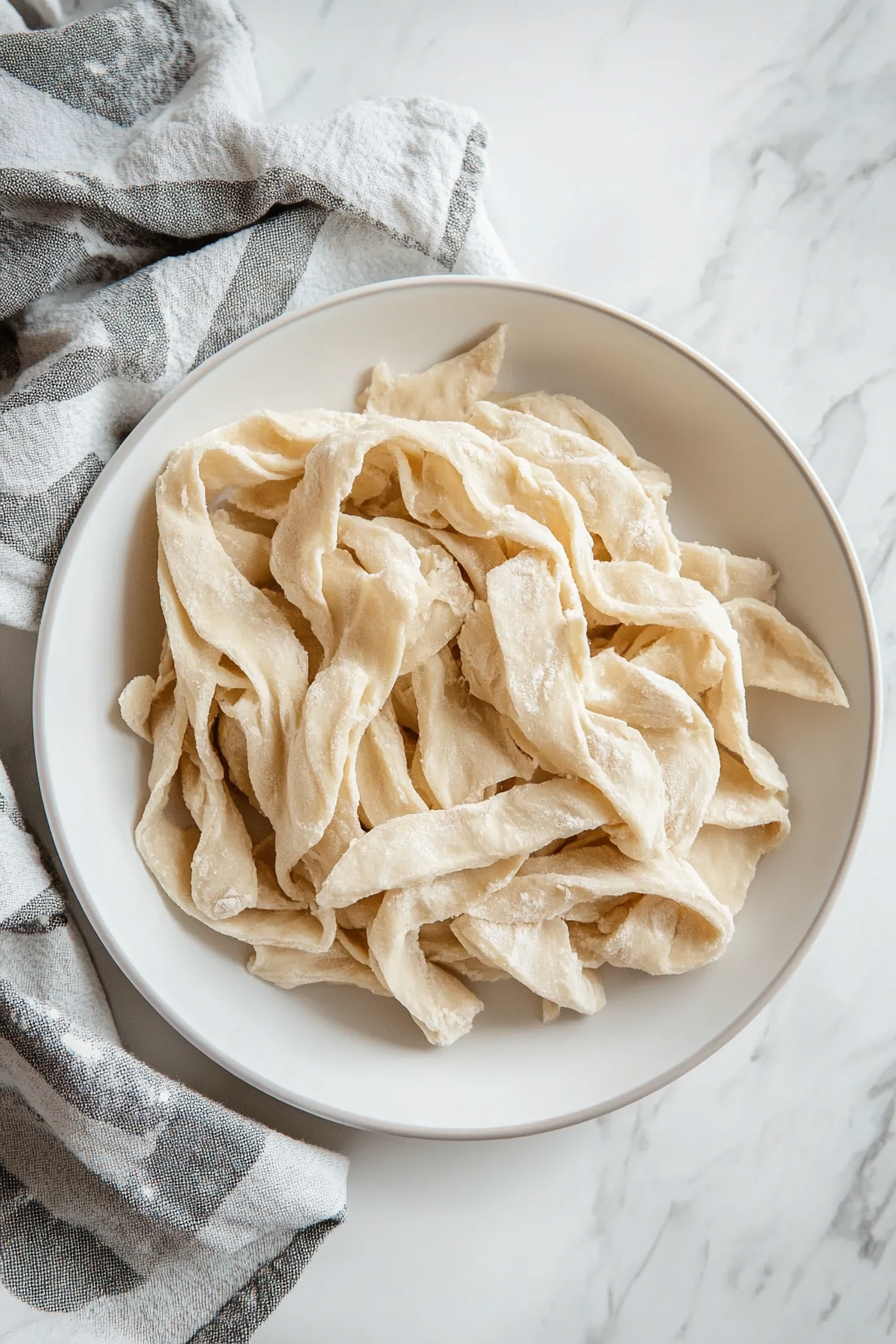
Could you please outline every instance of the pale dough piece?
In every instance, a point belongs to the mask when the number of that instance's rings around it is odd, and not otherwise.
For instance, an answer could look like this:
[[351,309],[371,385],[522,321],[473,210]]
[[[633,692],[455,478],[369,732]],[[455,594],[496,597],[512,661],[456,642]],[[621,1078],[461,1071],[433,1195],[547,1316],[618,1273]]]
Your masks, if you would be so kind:
[[501,400],[501,404],[510,409],[517,410],[563,429],[586,435],[609,449],[619,460],[630,468],[634,468],[642,461],[629,441],[614,423],[579,399],[565,394],[553,395],[542,391]]
[[130,681],[119,696],[118,703],[125,724],[137,735],[149,742],[153,741],[150,719],[154,705],[163,692],[175,682],[176,676],[167,630],[163,636],[158,672],[157,676],[137,676]]
[[229,492],[231,500],[243,511],[261,519],[278,523],[286,513],[290,497],[300,476],[280,477],[237,488]]
[[410,419],[441,420],[463,420],[472,404],[489,395],[495,385],[504,358],[506,327],[502,324],[485,340],[454,358],[434,365],[422,373],[393,377],[384,362],[374,367],[370,385],[358,400],[361,407],[368,415],[386,415]]
[[703,704],[720,743],[740,755],[758,783],[768,788],[781,789],[786,787],[785,778],[768,752],[756,750],[748,731],[745,694],[739,645],[726,610],[718,600],[694,581],[661,573],[642,563],[614,561],[594,564],[593,598],[598,608],[620,622],[642,626],[661,624],[678,629],[696,630],[710,635],[724,656],[725,662],[721,679]]
[[[682,913],[673,903],[647,894],[617,905],[589,926],[590,938],[589,951],[601,953],[606,963],[655,975],[665,975],[691,970],[720,955],[725,947],[717,943],[712,956],[707,956],[699,940],[678,937],[683,922]],[[676,957],[675,953],[682,950],[691,955],[682,960]]]
[[473,604],[473,594],[454,560],[442,546],[431,545],[417,549],[421,572],[429,591],[427,600],[410,626],[399,675],[411,673],[441,651],[458,633]]
[[418,931],[422,925],[451,918],[478,903],[506,881],[519,868],[520,858],[512,857],[486,867],[444,876],[387,894],[368,930],[368,949],[377,974],[396,998],[407,1008],[431,1044],[448,1045],[470,1030],[473,1019],[483,1006],[478,997],[447,970],[426,960],[419,944]]
[[[411,781],[428,808],[439,810],[442,806],[431,788],[423,768],[421,746],[419,736],[412,752],[410,767],[410,775]],[[485,796],[492,796],[493,789],[483,791]]]
[[174,454],[158,482],[156,494],[160,536],[159,571],[160,592],[178,683],[182,687],[198,754],[210,779],[224,774],[208,733],[209,716],[224,655],[244,676],[245,691],[231,708],[246,737],[249,776],[257,799],[285,844],[278,851],[278,880],[288,893],[293,862],[288,862],[294,818],[289,804],[286,765],[308,683],[308,657],[286,617],[261,591],[248,582],[225,553],[214,532],[207,510],[206,457],[213,458],[208,474],[250,477],[253,473],[240,451],[201,441]]
[[259,846],[255,846],[253,852],[255,856],[258,887],[258,894],[256,908],[261,911],[285,911],[310,910],[313,900],[313,890],[308,883],[308,899],[304,901],[296,900],[286,897],[279,887],[273,867],[260,856]]
[[[410,544],[416,554],[419,569],[418,592],[418,610],[406,634],[406,647],[399,676],[408,673],[455,637],[472,604],[473,598],[468,585],[449,550],[442,545],[442,533],[399,518],[356,519],[349,515],[340,515],[337,527],[339,543],[355,551],[362,564],[372,573],[378,568],[378,555],[369,551],[364,538],[377,535],[371,529],[383,529]],[[410,558],[404,548],[393,552],[405,566]],[[372,566],[365,561],[364,554],[371,554]]]
[[336,544],[340,506],[370,451],[388,446],[398,468],[403,496],[410,515],[424,526],[445,527],[479,538],[498,537],[548,554],[560,578],[565,603],[579,603],[574,576],[581,581],[584,593],[594,587],[592,541],[574,501],[547,470],[526,463],[470,425],[455,423],[429,424],[382,419],[324,439],[307,455],[304,478],[290,495],[289,506],[275,533],[272,549],[272,571],[289,599],[305,613],[327,654],[333,647],[332,619],[323,593],[323,558]]
[[132,679],[120,694],[118,701],[123,720],[130,730],[148,742],[153,741],[148,726],[149,717],[156,695],[156,678],[149,675],[142,675]]
[[[315,890],[318,891],[335,865],[349,849],[364,833],[359,817],[359,794],[353,762],[349,759],[346,763],[332,814],[319,840],[303,853],[302,866],[308,873]],[[330,916],[315,903],[315,910],[323,920]]]
[[[361,737],[388,697],[401,666],[407,630],[418,609],[425,588],[416,554],[406,541],[383,528],[355,519],[354,547],[359,549],[364,535],[363,561],[370,569],[363,568],[347,551],[335,548],[320,556],[321,596],[328,612],[328,631],[316,630],[325,650],[325,662],[303,700],[300,722],[290,743],[286,774],[291,826],[283,832],[283,862],[291,867],[322,837],[334,811],[344,772],[352,767]],[[278,556],[279,527],[272,555]],[[314,627],[313,615],[305,612]]]
[[366,933],[362,930],[347,930],[337,924],[335,942],[347,952],[356,961],[366,967],[370,967],[370,956],[366,940]]
[[435,962],[468,980],[487,982],[511,978],[507,972],[484,962],[479,958],[470,955],[451,930],[451,921],[446,919],[422,926],[419,931],[419,943],[421,950],[428,961]]
[[329,950],[319,953],[262,945],[255,946],[247,962],[247,969],[257,977],[285,989],[322,982],[354,985],[379,995],[388,994],[372,971],[361,963],[339,944],[334,944]]
[[225,491],[221,498],[210,506],[210,516],[214,524],[216,514],[220,513],[226,516],[227,521],[236,528],[265,538],[270,541],[276,529],[276,521],[272,520],[242,509],[229,499],[229,491]]
[[221,651],[215,644],[198,633],[180,598],[160,539],[157,571],[161,606],[166,625],[176,682],[186,710],[196,749],[209,775],[224,774],[211,742],[209,732],[214,699],[220,676]]
[[518,785],[483,802],[396,818],[374,828],[355,842],[332,871],[317,896],[322,907],[341,907],[379,891],[415,885],[463,869],[484,867],[503,858],[530,852],[558,837],[568,837],[613,820],[613,812],[598,791],[578,780],[554,779],[543,783]]
[[516,924],[560,918],[593,926],[589,935],[592,954],[614,964],[659,974],[681,973],[721,956],[734,931],[730,911],[720,902],[688,861],[672,854],[641,862],[629,859],[609,843],[527,860],[514,878],[473,911],[479,919]]
[[787,828],[777,823],[735,830],[714,825],[705,825],[698,834],[688,856],[689,861],[718,900],[736,914],[742,907],[749,887],[754,877],[759,860],[777,847],[786,836]]
[[847,697],[828,660],[818,646],[774,608],[752,597],[739,597],[726,603],[725,608],[739,639],[745,685],[763,687],[808,700],[844,707],[848,706]]
[[436,534],[439,542],[457,561],[464,571],[476,598],[484,600],[486,596],[486,584],[488,572],[505,561],[507,557],[498,539],[485,537],[469,538],[461,536],[447,529],[443,529]]
[[216,721],[217,727],[216,739],[218,748],[225,761],[231,781],[244,795],[257,811],[263,811],[252,786],[248,764],[248,749],[245,735],[239,720],[232,715],[230,701],[219,694],[218,699],[219,714]]
[[258,882],[251,840],[243,820],[223,779],[209,777],[198,757],[192,759],[188,751],[180,761],[182,789],[184,800],[199,830],[199,838],[191,860],[191,896],[198,910],[214,919],[230,917],[247,908],[256,906],[258,901]]
[[260,586],[271,582],[270,561],[271,539],[261,533],[239,526],[230,511],[223,507],[215,510],[210,516],[215,534],[225,553],[247,581],[255,586]]
[[[597,969],[606,964],[603,952],[605,936],[597,925],[568,921],[567,925],[571,946],[583,966],[587,968]],[[551,1019],[544,1017],[546,1021]]]
[[768,563],[763,560],[735,555],[726,549],[687,542],[680,542],[681,576],[697,581],[723,603],[742,597],[753,598],[768,604],[774,604],[777,574]]
[[525,459],[549,470],[577,503],[588,532],[601,538],[610,558],[645,561],[662,570],[675,573],[678,561],[659,522],[653,504],[635,473],[603,445],[580,434],[555,428],[520,412],[483,402],[471,409],[470,422]]
[[544,392],[535,392],[502,399],[499,404],[504,407],[530,416],[561,429],[587,435],[610,449],[619,460],[629,467],[633,467],[638,459],[637,453],[622,433],[609,421],[575,398],[563,395],[555,395]]
[[336,923],[326,914],[323,921],[297,905],[289,909],[246,909],[231,917],[216,920],[198,908],[192,898],[192,860],[199,838],[198,829],[181,830],[164,815],[172,780],[179,763],[188,722],[186,711],[175,684],[170,684],[159,697],[152,714],[153,758],[150,774],[150,797],[136,831],[137,848],[147,865],[171,900],[186,913],[219,932],[246,942],[322,950],[332,944]]
[[481,801],[490,786],[515,778],[531,778],[535,763],[517,748],[507,730],[502,717],[491,705],[471,695],[451,653],[445,647],[416,669],[412,677],[418,714],[420,759],[423,773],[440,806],[447,808],[463,803]]
[[492,610],[487,600],[476,600],[457,638],[463,675],[475,697],[492,706],[506,720],[510,720],[514,711],[507,684],[507,675],[502,651],[495,627]]
[[[328,433],[360,423],[363,417],[356,413],[320,408],[297,413],[279,412],[267,410],[257,412],[215,431],[203,441],[215,441],[250,452],[254,460],[269,463],[285,459],[289,465],[280,469],[292,476],[300,474],[304,459],[311,447]],[[225,479],[224,486],[236,483]]]
[[720,771],[717,789],[706,811],[705,820],[707,824],[736,829],[758,826],[773,825],[786,834],[789,829],[786,792],[766,790],[757,784],[740,760],[722,748],[720,752]]
[[676,682],[620,657],[610,648],[591,658],[592,688],[587,695],[588,706],[604,714],[622,718],[638,729],[659,763],[666,794],[665,837],[672,850],[687,850],[695,838],[717,786],[719,774],[719,756],[711,723],[699,707]]
[[173,779],[178,770],[189,721],[184,697],[176,682],[172,679],[153,703],[148,725],[153,747],[153,752],[148,781],[149,797],[135,832],[135,841],[142,858],[168,895],[180,882],[184,882],[185,899],[191,904],[189,866],[198,836],[195,829],[190,833],[183,832],[165,816]]
[[359,744],[356,762],[356,774],[361,809],[369,827],[374,827],[394,817],[427,811],[427,805],[415,788],[408,769],[403,738],[395,716],[391,701],[387,701],[365,731]]
[[611,420],[578,398],[565,394],[555,396],[542,392],[533,394],[504,400],[501,405],[523,412],[561,428],[585,435],[610,450],[618,460],[634,471],[653,505],[660,526],[674,555],[678,554],[678,544],[668,520],[666,501],[672,488],[669,474],[655,464],[639,456],[627,438]]
[[563,611],[560,586],[543,558],[526,550],[488,575],[489,606],[503,662],[504,685],[512,719],[536,749],[538,763],[552,772],[577,776],[599,788],[624,824],[613,830],[618,845],[637,857],[650,853],[662,843],[665,806],[664,784],[658,762],[639,732],[622,719],[587,709],[583,687],[588,685],[590,654],[581,608]]
[[404,620],[396,622],[392,643],[404,645],[404,628],[431,595],[412,544],[382,522],[339,512],[369,452],[387,442],[394,432],[390,422],[377,421],[349,431],[329,435],[314,447],[306,459],[304,475],[291,494],[287,511],[277,526],[272,543],[271,569],[289,600],[304,613],[328,660],[334,656],[338,637],[330,604],[339,588],[339,576],[346,573],[345,561],[351,558],[347,551],[339,549],[340,540],[351,548],[361,562],[354,567],[371,579],[371,590],[383,589],[379,600],[399,597],[408,610]]
[[419,731],[417,706],[413,688],[413,681],[410,675],[400,674],[393,687],[391,699],[391,703],[397,723],[403,728],[416,735]]
[[260,590],[274,606],[284,614],[307,657],[308,677],[309,684],[313,681],[323,664],[323,649],[313,633],[310,623],[301,611],[290,602],[279,588],[271,588],[264,586]]
[[451,928],[470,953],[500,967],[543,999],[583,1014],[593,1014],[607,1002],[599,976],[594,969],[585,969],[572,948],[566,922],[561,918],[525,924],[499,924],[468,913],[454,919]]
[[404,518],[389,517],[379,519],[383,524],[398,532],[412,543],[420,554],[428,548],[436,547],[445,551],[457,561],[471,586],[476,597],[484,599],[486,595],[486,578],[488,571],[506,560],[507,556],[498,538],[481,538],[461,536],[448,528],[433,529]]
[[[664,632],[662,627],[648,627],[640,633],[653,638],[632,641],[623,655],[644,669],[670,679],[675,682],[698,703],[704,692],[719,684],[725,669],[725,656],[710,635],[698,630],[678,629]],[[628,627],[620,627],[621,632]]]

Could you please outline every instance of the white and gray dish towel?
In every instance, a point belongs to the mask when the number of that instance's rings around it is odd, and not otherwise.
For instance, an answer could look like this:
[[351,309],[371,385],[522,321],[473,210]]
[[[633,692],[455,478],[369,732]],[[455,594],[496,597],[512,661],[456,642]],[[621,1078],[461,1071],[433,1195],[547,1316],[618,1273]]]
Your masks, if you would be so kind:
[[[268,125],[262,110],[249,30],[230,0],[138,0],[105,9],[85,0],[0,0],[0,622],[36,628],[50,573],[75,513],[116,447],[159,397],[207,357],[264,321],[356,286],[402,276],[459,273],[508,274],[511,267],[485,216],[481,195],[486,136],[474,113],[425,98],[368,100],[304,124]],[[40,1344],[227,1342],[245,1341],[294,1283],[320,1241],[345,1216],[346,1160],[267,1130],[152,1071],[122,1048],[92,964],[71,918],[67,895],[19,810],[8,777],[0,765],[0,1338]]]

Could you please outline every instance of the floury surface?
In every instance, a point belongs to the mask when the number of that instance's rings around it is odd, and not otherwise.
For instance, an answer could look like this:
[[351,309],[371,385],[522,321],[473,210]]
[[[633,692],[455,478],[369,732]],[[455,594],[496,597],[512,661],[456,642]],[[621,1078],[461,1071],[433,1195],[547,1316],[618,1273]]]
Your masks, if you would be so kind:
[[[712,7],[701,0],[572,0],[437,4],[432,0],[326,0],[321,4],[242,0],[257,37],[259,74],[271,118],[298,120],[362,96],[421,93],[476,106],[491,134],[489,210],[523,278],[580,292],[635,312],[690,343],[733,375],[778,419],[808,455],[847,521],[871,588],[884,657],[885,699],[890,706],[896,628],[896,457],[891,436],[896,414],[896,169],[892,139],[896,116],[896,7],[867,0],[733,0]],[[447,1144],[360,1134],[294,1113],[224,1074],[180,1040],[139,998],[99,949],[96,954],[125,1042],[152,1064],[257,1118],[350,1155],[349,1218],[316,1255],[297,1287],[254,1338],[265,1344],[359,1340],[367,1344],[668,1344],[777,1344],[876,1344],[896,1334],[896,980],[891,972],[896,920],[892,894],[891,800],[896,790],[896,742],[888,721],[878,781],[862,843],[834,913],[802,966],[772,1004],[737,1039],[680,1082],[614,1116],[557,1134],[492,1143]],[[41,826],[27,714],[34,637],[1,629],[0,748],[29,819]]]

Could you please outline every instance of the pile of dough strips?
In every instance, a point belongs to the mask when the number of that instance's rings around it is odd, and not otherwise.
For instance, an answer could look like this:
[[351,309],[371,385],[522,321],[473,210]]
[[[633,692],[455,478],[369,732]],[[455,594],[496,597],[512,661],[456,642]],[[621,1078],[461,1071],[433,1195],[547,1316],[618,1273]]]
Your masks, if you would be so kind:
[[[158,480],[159,586],[166,628],[158,677],[136,677],[119,699],[125,721],[153,745],[149,801],[135,834],[139,852],[171,900],[209,927],[253,946],[247,969],[282,988],[332,981],[395,996],[432,1043],[449,1044],[468,1032],[482,1005],[470,983],[512,977],[540,997],[545,1021],[564,1008],[590,1015],[605,1004],[599,969],[604,963],[655,974],[681,973],[714,960],[725,950],[758,860],[788,833],[786,781],[770,753],[749,738],[744,686],[760,686],[838,706],[847,700],[824,654],[774,608],[775,574],[766,562],[675,539],[665,514],[670,478],[636,452],[615,425],[574,397],[541,393],[491,401],[505,348],[503,327],[467,353],[418,374],[395,377],[378,365],[357,412],[258,413],[176,450]],[[193,824],[172,816],[175,776]]]

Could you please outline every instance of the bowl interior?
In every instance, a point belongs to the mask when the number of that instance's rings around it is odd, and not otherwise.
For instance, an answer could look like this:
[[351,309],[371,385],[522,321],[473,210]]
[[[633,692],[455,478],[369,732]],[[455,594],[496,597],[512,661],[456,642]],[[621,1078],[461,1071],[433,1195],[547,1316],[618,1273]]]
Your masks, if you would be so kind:
[[[474,1136],[540,1130],[613,1108],[683,1072],[743,1025],[789,969],[829,902],[857,824],[870,772],[874,726],[874,648],[861,581],[842,531],[806,468],[766,418],[708,366],[640,323],[574,298],[505,283],[451,279],[378,286],[273,324],[226,351],[194,374],[144,421],[103,474],[76,522],[55,574],[41,634],[35,695],[35,720],[41,781],[53,834],[78,896],[113,956],[156,1008],[200,1048],[255,1085],[306,1109],[350,1123],[408,1133]],[[848,712],[762,692],[748,693],[752,735],[772,749],[790,779],[793,830],[787,843],[761,865],[729,950],[720,962],[683,977],[655,979],[629,971],[606,974],[608,1007],[590,1020],[567,1014],[543,1027],[533,998],[513,983],[483,986],[486,1007],[469,1035],[446,1051],[430,1048],[398,1004],[351,989],[323,986],[285,993],[244,973],[245,948],[186,919],[164,899],[136,853],[131,834],[145,799],[149,749],[123,728],[115,700],[130,676],[156,669],[162,628],[155,578],[154,480],[170,452],[190,437],[261,407],[293,411],[313,404],[349,409],[370,365],[385,357],[396,371],[418,369],[467,345],[502,321],[510,328],[501,389],[566,391],[581,396],[614,419],[642,453],[669,469],[673,483],[671,517],[678,536],[764,557],[780,570],[779,607],[826,650],[851,699]]]

